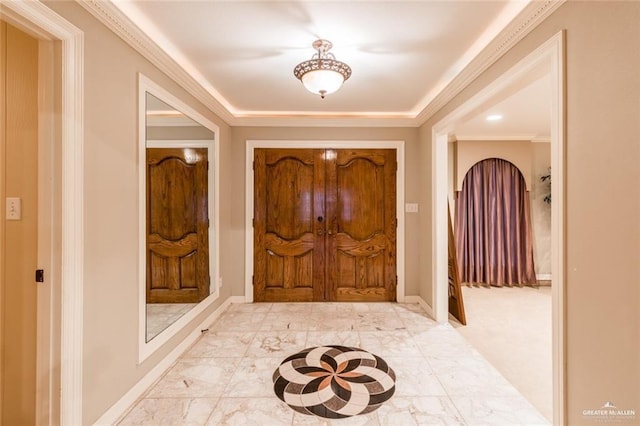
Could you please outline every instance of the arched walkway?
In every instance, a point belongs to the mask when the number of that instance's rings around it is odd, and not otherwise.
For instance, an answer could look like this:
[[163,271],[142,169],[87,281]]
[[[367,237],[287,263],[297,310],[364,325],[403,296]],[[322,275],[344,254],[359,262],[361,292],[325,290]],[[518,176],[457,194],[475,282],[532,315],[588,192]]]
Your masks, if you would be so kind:
[[495,286],[535,284],[536,280],[534,267],[532,233],[529,197],[524,178],[518,168],[508,161],[496,157],[477,162],[466,174],[461,191],[457,193],[455,229],[457,251],[461,282],[486,284]]

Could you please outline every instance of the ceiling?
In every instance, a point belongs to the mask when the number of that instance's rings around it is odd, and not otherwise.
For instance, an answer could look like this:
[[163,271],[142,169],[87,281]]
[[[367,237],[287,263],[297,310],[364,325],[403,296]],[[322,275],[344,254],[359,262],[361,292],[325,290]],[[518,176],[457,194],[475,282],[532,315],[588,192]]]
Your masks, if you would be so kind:
[[[453,137],[458,140],[531,140],[539,142],[549,142],[551,126],[551,80],[549,69],[542,67],[515,82],[511,87],[489,100],[455,124],[453,130]],[[491,116],[498,116],[503,117],[496,121],[486,120]]]
[[[314,117],[340,117],[394,119],[416,119],[492,40],[529,4],[528,0],[506,1],[460,0],[415,1],[213,1],[119,0],[114,5],[170,56],[232,116],[247,119]],[[331,40],[335,58],[350,65],[354,73],[340,90],[324,99],[307,91],[293,75],[295,65],[310,58],[314,52],[310,44],[319,38]],[[545,124],[540,116],[550,115],[543,99],[532,102],[528,99],[541,93],[541,86],[549,84],[544,78],[526,82],[495,108],[511,112],[500,122],[485,130],[497,134],[501,125],[509,124],[506,133],[540,135]],[[458,130],[468,135],[484,131],[483,111],[475,111],[479,114]],[[529,126],[525,129],[518,128],[523,123]]]

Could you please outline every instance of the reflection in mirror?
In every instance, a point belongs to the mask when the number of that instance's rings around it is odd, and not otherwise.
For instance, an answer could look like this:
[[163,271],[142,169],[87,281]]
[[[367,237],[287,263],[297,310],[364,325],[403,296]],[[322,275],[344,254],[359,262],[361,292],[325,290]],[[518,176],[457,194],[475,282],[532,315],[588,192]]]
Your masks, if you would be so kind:
[[214,132],[190,118],[183,113],[149,92],[145,92],[145,116],[146,248],[145,252],[146,282],[145,302],[146,322],[145,341],[149,342],[207,298],[214,289],[210,282],[214,263],[210,261],[210,238],[211,230],[209,226],[210,208],[209,196],[212,192],[209,162],[209,148],[215,140]]

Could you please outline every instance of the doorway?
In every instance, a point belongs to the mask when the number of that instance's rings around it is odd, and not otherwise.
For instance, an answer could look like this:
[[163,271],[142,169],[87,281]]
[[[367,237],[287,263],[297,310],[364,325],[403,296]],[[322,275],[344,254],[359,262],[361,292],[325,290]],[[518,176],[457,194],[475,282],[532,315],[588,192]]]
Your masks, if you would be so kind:
[[563,424],[565,406],[564,395],[564,311],[563,307],[564,281],[564,195],[563,191],[564,173],[564,62],[564,33],[560,32],[554,36],[500,77],[486,87],[435,125],[432,130],[432,164],[434,172],[433,191],[434,216],[433,221],[433,306],[436,320],[446,322],[448,317],[447,302],[447,241],[446,237],[447,169],[448,145],[450,133],[455,123],[509,87],[512,83],[538,67],[544,66],[550,74],[551,124],[550,144],[551,148],[551,165],[554,175],[551,187],[551,228],[552,314],[553,424]]
[[529,191],[521,171],[513,163],[493,156],[479,161],[468,170],[463,180],[461,191],[456,192],[455,209],[455,241],[461,283],[499,287],[508,286],[536,285],[531,214]]
[[[462,281],[466,283],[462,288],[468,322],[464,327],[452,322],[457,331],[484,357],[548,420],[552,422],[551,288],[541,275],[551,273],[548,260],[550,245],[543,237],[550,234],[550,206],[542,200],[548,188],[546,183],[540,181],[540,176],[547,172],[550,158],[549,142],[501,141],[487,142],[475,140],[453,142],[461,170],[454,175],[463,177],[463,184],[453,186],[456,190],[456,231]],[[516,93],[517,99],[509,98],[509,102],[531,102],[532,95],[547,100],[537,83]],[[491,111],[511,111],[502,104],[496,104]],[[536,129],[548,135],[548,125],[545,121]],[[495,157],[500,153],[513,161],[499,160]],[[514,121],[516,117],[510,113],[506,121]],[[527,115],[532,116],[537,112],[531,107]],[[533,220],[536,212],[540,213],[538,220]],[[522,126],[523,131],[533,129]],[[535,253],[534,245],[541,249]]]
[[61,176],[58,162],[60,145],[60,50],[53,40],[43,34],[42,30],[8,12],[0,22],[2,47],[0,65],[2,76],[2,93],[0,151],[0,198],[2,202],[3,219],[0,225],[0,263],[2,316],[0,323],[3,351],[0,357],[0,368],[2,388],[0,407],[2,422],[9,424],[45,424],[59,418],[60,384],[59,370],[54,367],[60,365],[60,313],[54,302],[59,296],[61,276],[61,241],[59,237],[60,225],[60,188],[55,186]]
[[[352,206],[344,211],[345,215],[357,215],[363,201],[352,197],[347,190],[338,196],[335,191],[315,191],[323,196],[318,200],[326,204],[323,211],[314,207],[313,216],[309,212],[305,223],[313,225],[313,232],[305,232],[307,240],[328,240],[319,255],[327,263],[331,252],[343,251],[342,258],[328,263],[343,265],[328,269],[316,269],[315,273],[322,284],[314,287],[312,279],[308,274],[299,278],[289,275],[305,285],[296,286],[294,300],[328,300],[343,301],[366,300],[389,300],[404,302],[404,215],[400,214],[404,201],[404,143],[400,141],[247,141],[246,161],[247,167],[246,215],[246,264],[245,301],[250,302],[260,300],[254,289],[259,286],[254,265],[259,262],[254,245],[254,217],[258,212],[256,200],[258,166],[254,167],[254,160],[261,149],[276,149],[310,151],[316,150],[322,161],[316,165],[325,172],[318,172],[308,165],[302,168],[309,177],[325,175],[323,186],[331,179],[337,180],[332,185],[349,185],[350,180],[357,187],[370,180],[353,179],[357,172],[362,173],[376,171],[382,184],[384,174],[389,173],[387,179],[395,183],[395,201],[388,204],[383,218],[376,218],[376,226],[368,224],[371,229],[356,232],[344,223],[325,219],[331,211],[337,212],[343,207]],[[265,288],[272,287],[271,293],[278,293],[276,285],[266,286],[268,274],[273,273],[270,284],[276,284],[279,280],[284,288],[285,255],[274,256],[265,251],[271,258],[271,267],[266,264],[260,267],[265,278]],[[385,255],[379,249],[390,239],[395,242],[395,272],[383,262]],[[382,274],[371,272],[371,282],[383,284],[378,286],[364,285],[367,281],[363,279],[358,283],[356,271],[385,270]],[[347,238],[341,230],[347,230],[367,243],[357,247],[347,255],[354,241]],[[395,160],[385,160],[384,156],[375,155],[373,160],[363,158],[376,150],[389,151]],[[368,252],[378,250],[378,255],[357,260],[355,255],[360,249]],[[313,265],[314,254],[310,252],[298,259],[298,263]],[[381,224],[385,235],[376,237],[372,229]],[[386,172],[386,167],[380,167],[387,161],[397,164]],[[387,231],[392,224],[396,239],[388,237]],[[300,165],[310,160],[300,161],[291,159],[288,163]],[[391,246],[385,246],[388,262]],[[342,168],[345,173],[330,170]],[[295,265],[294,260],[289,260],[288,265]],[[286,170],[282,161],[280,170]],[[314,214],[320,210],[325,214]],[[349,286],[349,276],[353,277]],[[378,196],[380,202],[388,193],[384,197]],[[362,236],[369,231],[369,235]]]
[[[82,424],[82,367],[83,305],[82,301],[83,263],[83,221],[82,217],[83,167],[82,145],[83,141],[83,32],[39,2],[8,2],[2,4],[2,18],[37,39],[41,46],[48,44],[48,48],[39,51],[49,53],[39,65],[48,64],[51,73],[39,73],[39,78],[46,76],[47,83],[60,90],[50,90],[44,94],[45,104],[53,103],[55,109],[37,123],[43,134],[56,141],[47,145],[50,151],[39,149],[39,166],[38,187],[42,189],[38,195],[39,228],[49,230],[39,233],[39,259],[42,251],[50,254],[45,261],[50,265],[50,273],[45,275],[45,285],[40,285],[37,290],[38,316],[36,407],[36,424],[60,423],[65,424]],[[40,225],[48,222],[49,228]]]
[[254,300],[275,302],[308,301],[395,301],[396,273],[396,151],[391,149],[271,149],[262,148],[254,150],[254,215],[253,220],[254,242]]
[[1,336],[3,350],[1,356],[1,423],[6,424],[22,424],[35,423],[36,405],[37,305],[37,285],[33,275],[38,266],[38,126],[39,113],[38,90],[39,85],[38,68],[39,45],[38,40],[4,21],[0,21],[0,77],[3,89],[0,94],[2,131],[0,135],[0,195],[6,206],[6,213],[0,226],[1,254],[0,262],[2,302]]

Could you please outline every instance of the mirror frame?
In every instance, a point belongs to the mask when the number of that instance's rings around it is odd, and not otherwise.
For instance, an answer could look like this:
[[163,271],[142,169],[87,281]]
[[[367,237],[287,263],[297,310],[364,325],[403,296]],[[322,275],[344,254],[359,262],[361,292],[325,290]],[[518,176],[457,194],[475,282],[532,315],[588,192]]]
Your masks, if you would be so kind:
[[[139,221],[139,250],[138,307],[139,313],[138,364],[142,362],[183,329],[219,297],[220,269],[219,240],[219,127],[194,109],[141,73],[138,73],[138,105],[139,109],[138,130],[138,172],[139,182],[138,195],[139,207],[138,211]],[[147,92],[214,133],[213,142],[203,141],[203,146],[207,146],[209,153],[210,170],[209,181],[209,206],[210,234],[209,242],[211,286],[210,295],[147,342],[146,337],[146,156],[147,141],[146,134],[146,96]]]

